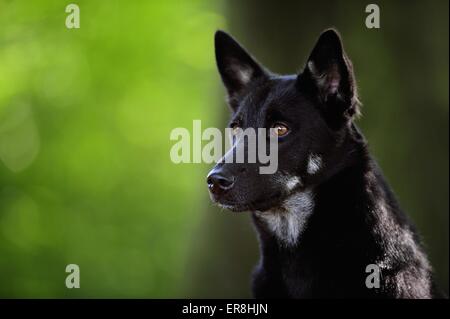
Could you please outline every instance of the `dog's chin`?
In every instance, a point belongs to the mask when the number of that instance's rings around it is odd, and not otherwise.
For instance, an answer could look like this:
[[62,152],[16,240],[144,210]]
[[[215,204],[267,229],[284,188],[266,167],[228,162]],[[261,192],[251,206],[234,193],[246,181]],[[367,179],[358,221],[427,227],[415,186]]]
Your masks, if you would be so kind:
[[250,202],[243,202],[245,203],[240,202],[228,201],[216,200],[215,202],[219,207],[224,208],[233,212],[257,211],[265,211],[269,210],[274,207],[277,207],[282,199],[281,194],[276,194],[268,198],[263,200]]
[[233,204],[235,203],[223,204],[218,202],[217,205],[220,207],[236,213],[248,211],[250,210],[250,207],[248,205],[242,204]]

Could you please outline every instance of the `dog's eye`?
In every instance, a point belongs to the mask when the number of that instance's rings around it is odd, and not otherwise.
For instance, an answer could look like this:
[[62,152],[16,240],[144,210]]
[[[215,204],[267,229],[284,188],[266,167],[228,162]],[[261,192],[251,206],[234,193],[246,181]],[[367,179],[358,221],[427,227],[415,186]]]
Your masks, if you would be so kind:
[[285,135],[289,132],[289,128],[285,125],[281,123],[276,123],[271,127],[274,129],[274,133],[278,136],[280,137]]

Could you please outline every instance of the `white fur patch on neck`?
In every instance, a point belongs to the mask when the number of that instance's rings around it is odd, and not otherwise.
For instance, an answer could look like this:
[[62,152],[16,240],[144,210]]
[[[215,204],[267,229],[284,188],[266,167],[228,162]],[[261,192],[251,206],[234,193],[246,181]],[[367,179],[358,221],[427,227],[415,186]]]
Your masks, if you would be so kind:
[[280,208],[263,212],[256,212],[256,215],[262,219],[266,224],[271,232],[279,239],[281,243],[287,246],[292,246],[296,244],[300,236],[306,227],[308,217],[312,214],[314,207],[313,193],[309,190],[295,193],[291,195],[285,200]]
[[290,191],[296,187],[297,185],[301,185],[301,181],[299,177],[295,176],[294,176],[287,179],[286,184],[286,188],[289,192]]
[[309,156],[307,168],[307,173],[311,175],[312,175],[318,172],[322,167],[322,157],[316,154],[310,154]]

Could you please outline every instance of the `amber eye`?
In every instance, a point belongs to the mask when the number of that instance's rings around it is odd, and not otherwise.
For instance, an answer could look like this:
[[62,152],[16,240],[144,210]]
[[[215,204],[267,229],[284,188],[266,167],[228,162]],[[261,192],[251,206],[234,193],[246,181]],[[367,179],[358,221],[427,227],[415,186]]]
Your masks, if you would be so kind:
[[279,137],[286,135],[289,131],[288,127],[285,125],[281,123],[276,123],[271,127],[274,129],[274,133]]

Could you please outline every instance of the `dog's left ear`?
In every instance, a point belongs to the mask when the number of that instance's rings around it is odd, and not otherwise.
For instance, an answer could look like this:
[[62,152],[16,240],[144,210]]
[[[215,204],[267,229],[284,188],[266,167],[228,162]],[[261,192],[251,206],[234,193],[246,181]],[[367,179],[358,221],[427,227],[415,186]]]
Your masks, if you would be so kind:
[[235,111],[238,105],[239,100],[245,93],[252,82],[265,77],[266,73],[265,69],[235,40],[228,34],[222,31],[217,31],[215,35],[215,50],[217,66],[223,82],[228,92],[228,102],[233,111]]
[[359,113],[359,103],[356,90],[356,85],[351,62],[346,55],[344,51],[341,39],[337,31],[331,29],[322,33],[315,46],[302,73],[298,77],[298,84],[300,89],[308,92],[313,96],[318,98],[324,112],[325,117],[334,128],[338,128],[353,118],[355,114]]

